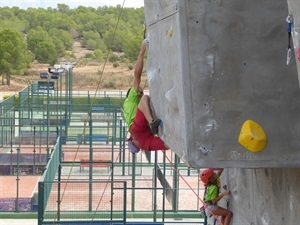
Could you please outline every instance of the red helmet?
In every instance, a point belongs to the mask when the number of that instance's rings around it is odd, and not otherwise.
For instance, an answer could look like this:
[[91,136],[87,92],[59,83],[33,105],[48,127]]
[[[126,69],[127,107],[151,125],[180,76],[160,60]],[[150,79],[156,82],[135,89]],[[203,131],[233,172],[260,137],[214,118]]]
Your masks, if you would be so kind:
[[214,174],[214,170],[212,169],[204,169],[200,174],[200,178],[203,183],[206,184],[208,183],[210,177]]

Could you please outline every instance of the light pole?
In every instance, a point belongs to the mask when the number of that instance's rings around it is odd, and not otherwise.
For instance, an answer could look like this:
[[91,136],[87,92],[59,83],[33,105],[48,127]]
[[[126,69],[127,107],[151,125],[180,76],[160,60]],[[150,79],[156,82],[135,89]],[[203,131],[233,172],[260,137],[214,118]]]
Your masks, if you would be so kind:
[[17,180],[16,185],[17,185],[16,188],[16,199],[15,208],[16,212],[19,212],[19,168],[20,152],[20,148],[15,149],[17,150],[17,177],[16,182]]
[[11,158],[10,171],[10,175],[13,175],[13,147],[12,138],[13,132],[13,128],[11,125],[11,135],[10,133],[11,137],[11,141],[10,145],[11,151],[10,149],[11,154]]

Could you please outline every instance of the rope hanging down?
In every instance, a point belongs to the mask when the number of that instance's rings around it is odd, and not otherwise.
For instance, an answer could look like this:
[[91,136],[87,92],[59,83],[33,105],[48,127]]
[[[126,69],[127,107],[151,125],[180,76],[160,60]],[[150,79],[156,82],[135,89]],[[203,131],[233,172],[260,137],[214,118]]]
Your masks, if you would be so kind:
[[[172,168],[179,176],[191,190],[200,201],[201,201],[205,208],[207,208],[207,205],[206,204],[194,190],[190,185],[184,178],[180,173],[178,169],[177,168],[176,169],[174,165],[169,158],[165,155],[165,159],[166,157],[167,159],[171,165]],[[214,215],[210,209],[208,209],[211,214],[220,225],[224,225],[223,224],[219,219],[218,216]],[[162,152],[164,152],[163,149]]]
[[[109,43],[107,54],[105,58],[104,64],[101,71],[99,79],[97,83],[97,87],[95,92],[94,97],[95,98],[100,88],[100,85],[102,81],[102,78],[104,71],[109,55],[109,50],[111,47],[113,43],[119,22],[124,8],[125,0],[124,0],[122,6],[120,10],[120,14],[119,14],[117,22],[111,40],[110,45]],[[61,198],[59,202],[59,208],[65,195],[66,190],[71,176],[77,155],[78,155],[80,144],[78,144],[77,150],[76,150],[69,173],[66,180],[66,185],[65,185],[62,193]],[[85,135],[87,121],[89,121],[89,117],[90,117],[93,106],[94,103],[92,101],[91,107],[89,110],[88,114],[88,118],[84,121],[84,125],[82,135]],[[93,217],[92,220],[93,221],[100,205],[101,201],[103,197],[103,193],[101,196]],[[108,182],[111,178],[111,172],[110,175],[108,179]],[[107,187],[107,185],[103,191],[104,193],[106,189]],[[54,225],[55,217],[54,219],[53,223]],[[116,160],[120,157],[118,156]]]

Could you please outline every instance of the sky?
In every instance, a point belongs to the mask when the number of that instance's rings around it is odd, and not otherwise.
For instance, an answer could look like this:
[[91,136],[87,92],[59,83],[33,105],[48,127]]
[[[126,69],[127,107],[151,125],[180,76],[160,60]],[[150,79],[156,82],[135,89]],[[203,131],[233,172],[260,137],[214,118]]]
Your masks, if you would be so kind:
[[[85,6],[97,8],[97,7],[107,5],[105,6],[110,6],[123,5],[124,0],[0,0],[0,7],[4,7],[6,6],[11,7],[16,6],[20,8],[25,9],[29,7],[38,8],[38,7],[45,8],[49,7],[56,8],[57,4],[65,4],[69,6],[71,8],[76,8],[80,5]],[[143,7],[144,5],[144,0],[125,0],[124,8],[125,7],[132,7],[136,8]]]

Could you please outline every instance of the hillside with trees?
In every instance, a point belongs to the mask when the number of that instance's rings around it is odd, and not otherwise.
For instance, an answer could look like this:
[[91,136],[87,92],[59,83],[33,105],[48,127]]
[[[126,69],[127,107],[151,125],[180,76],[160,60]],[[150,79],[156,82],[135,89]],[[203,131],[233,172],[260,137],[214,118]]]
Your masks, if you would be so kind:
[[[120,5],[116,7],[107,7],[107,6],[95,8],[79,6],[78,8],[72,9],[67,5],[58,3],[57,8],[35,8],[21,9],[17,7],[0,7],[0,73],[2,76],[2,84],[10,85],[10,77],[16,75],[28,75],[29,71],[33,64],[42,64],[51,65],[65,61],[78,63],[82,65],[86,63],[102,63],[106,60],[112,63],[113,67],[117,67],[122,63],[132,70],[132,62],[136,59],[139,47],[144,35],[144,8],[122,8]],[[80,43],[80,48],[85,49],[87,51],[80,63],[74,52],[74,44]]]

